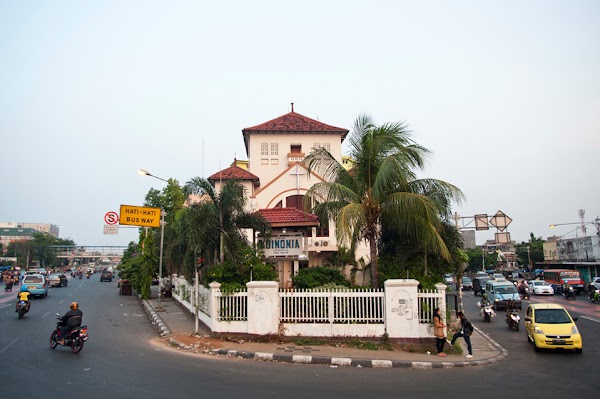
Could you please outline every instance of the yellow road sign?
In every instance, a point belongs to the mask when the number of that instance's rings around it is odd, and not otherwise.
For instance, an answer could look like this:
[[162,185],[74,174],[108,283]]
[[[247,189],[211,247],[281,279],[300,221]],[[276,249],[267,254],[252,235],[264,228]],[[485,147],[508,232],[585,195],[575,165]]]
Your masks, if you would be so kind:
[[119,224],[124,225],[129,225],[145,227],[160,227],[161,209],[159,208],[145,207],[125,205],[120,205],[120,211]]

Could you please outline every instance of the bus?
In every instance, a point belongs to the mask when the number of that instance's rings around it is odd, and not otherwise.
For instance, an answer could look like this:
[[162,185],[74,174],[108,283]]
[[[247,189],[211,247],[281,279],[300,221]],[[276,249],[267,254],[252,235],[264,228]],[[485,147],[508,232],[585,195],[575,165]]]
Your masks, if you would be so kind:
[[555,293],[562,293],[563,289],[563,285],[568,282],[571,287],[573,287],[577,294],[579,294],[585,289],[585,284],[583,279],[579,271],[575,270],[567,269],[548,269],[543,272],[545,281],[552,285]]

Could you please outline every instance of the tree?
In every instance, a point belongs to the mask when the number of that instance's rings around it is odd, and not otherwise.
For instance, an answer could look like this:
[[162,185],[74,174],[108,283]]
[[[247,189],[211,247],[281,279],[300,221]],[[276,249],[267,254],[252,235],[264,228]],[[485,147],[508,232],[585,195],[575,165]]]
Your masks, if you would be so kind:
[[443,181],[434,179],[417,179],[416,172],[424,168],[429,151],[412,140],[404,123],[388,123],[377,127],[369,116],[359,116],[355,122],[350,144],[350,155],[354,162],[353,167],[348,171],[324,148],[317,148],[305,158],[309,175],[316,172],[326,179],[312,186],[305,197],[306,205],[323,220],[335,219],[336,225],[336,237],[342,245],[348,241],[353,249],[359,241],[365,240],[370,249],[372,287],[379,287],[378,244],[383,226],[389,226],[411,241],[419,243],[426,253],[433,253],[449,260],[450,254],[440,234],[441,225],[440,214],[444,213],[452,200],[459,202],[464,196],[457,187]]
[[[535,263],[544,261],[544,255],[543,244],[545,241],[540,237],[536,238],[534,234],[530,232],[530,238],[528,242],[522,242],[515,246],[515,250],[517,257],[518,264],[523,265],[527,265],[526,268],[533,270],[535,269]],[[531,265],[529,261],[529,260],[531,260]]]
[[10,243],[7,248],[7,254],[18,258],[18,265],[27,267],[27,259],[30,263],[35,260],[42,266],[51,268],[60,266],[60,261],[57,255],[57,250],[54,246],[61,245],[75,245],[75,242],[69,238],[64,239],[55,237],[47,233],[39,232],[34,232],[31,239],[25,240],[14,241]]
[[247,242],[242,230],[251,228],[260,231],[265,234],[270,231],[270,227],[264,218],[258,213],[249,213],[245,211],[246,198],[243,186],[236,180],[227,180],[218,193],[208,180],[201,178],[194,178],[186,183],[185,190],[186,194],[196,194],[206,198],[204,205],[209,209],[204,211],[207,219],[203,221],[206,225],[205,233],[210,237],[218,237],[218,257],[220,265],[224,263],[226,256],[233,257],[240,254],[243,244]]
[[493,269],[497,261],[497,254],[495,253],[490,254],[485,252],[485,259],[484,254],[485,251],[481,248],[474,248],[472,249],[466,249],[465,252],[468,257],[468,263],[466,271],[474,273],[478,271],[482,271],[484,268],[489,269]]

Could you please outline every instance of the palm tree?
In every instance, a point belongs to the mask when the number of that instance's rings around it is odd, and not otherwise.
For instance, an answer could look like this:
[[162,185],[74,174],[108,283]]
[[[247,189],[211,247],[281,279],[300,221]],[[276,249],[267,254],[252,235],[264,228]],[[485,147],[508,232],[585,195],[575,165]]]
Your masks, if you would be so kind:
[[306,205],[317,203],[311,210],[323,220],[335,219],[336,225],[336,237],[341,244],[349,241],[352,248],[363,239],[369,245],[371,266],[371,282],[373,287],[379,287],[378,274],[377,245],[383,223],[395,229],[402,235],[421,243],[425,249],[448,259],[450,255],[439,232],[441,228],[440,214],[447,212],[451,200],[459,202],[464,198],[462,192],[452,184],[436,179],[417,179],[416,171],[424,170],[426,158],[431,152],[413,141],[404,123],[388,123],[377,127],[369,116],[360,116],[356,119],[350,142],[350,155],[354,161],[353,167],[348,171],[324,148],[316,149],[304,159],[309,173],[318,173],[326,180],[313,185],[306,195]]
[[245,211],[246,198],[243,185],[234,180],[227,180],[218,193],[208,180],[201,178],[194,178],[186,183],[185,190],[186,194],[194,194],[208,197],[204,205],[211,209],[206,213],[208,220],[204,220],[209,234],[213,237],[218,237],[218,245],[219,263],[223,264],[225,257],[225,253],[232,254],[238,254],[242,243],[246,241],[242,229],[251,228],[265,233],[271,228],[261,215],[257,213],[249,213]]

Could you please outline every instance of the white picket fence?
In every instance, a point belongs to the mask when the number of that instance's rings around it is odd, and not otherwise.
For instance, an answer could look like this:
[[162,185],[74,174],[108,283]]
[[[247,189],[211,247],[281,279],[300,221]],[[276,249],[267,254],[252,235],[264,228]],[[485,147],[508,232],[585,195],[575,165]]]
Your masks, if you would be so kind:
[[[437,290],[416,291],[417,282],[392,291],[395,285],[381,289],[296,290],[279,290],[276,282],[261,282],[249,283],[248,289],[237,292],[221,292],[219,283],[211,283],[209,288],[199,286],[198,295],[194,296],[194,287],[182,277],[173,276],[171,280],[173,285],[173,297],[191,312],[196,313],[195,307],[197,302],[199,319],[214,332],[249,333],[270,334],[274,333],[298,336],[380,336],[393,330],[415,337],[432,337],[431,326],[434,308],[439,307],[445,315],[445,286],[440,284]],[[407,283],[416,280],[393,280]],[[254,289],[252,284],[258,284]]]

